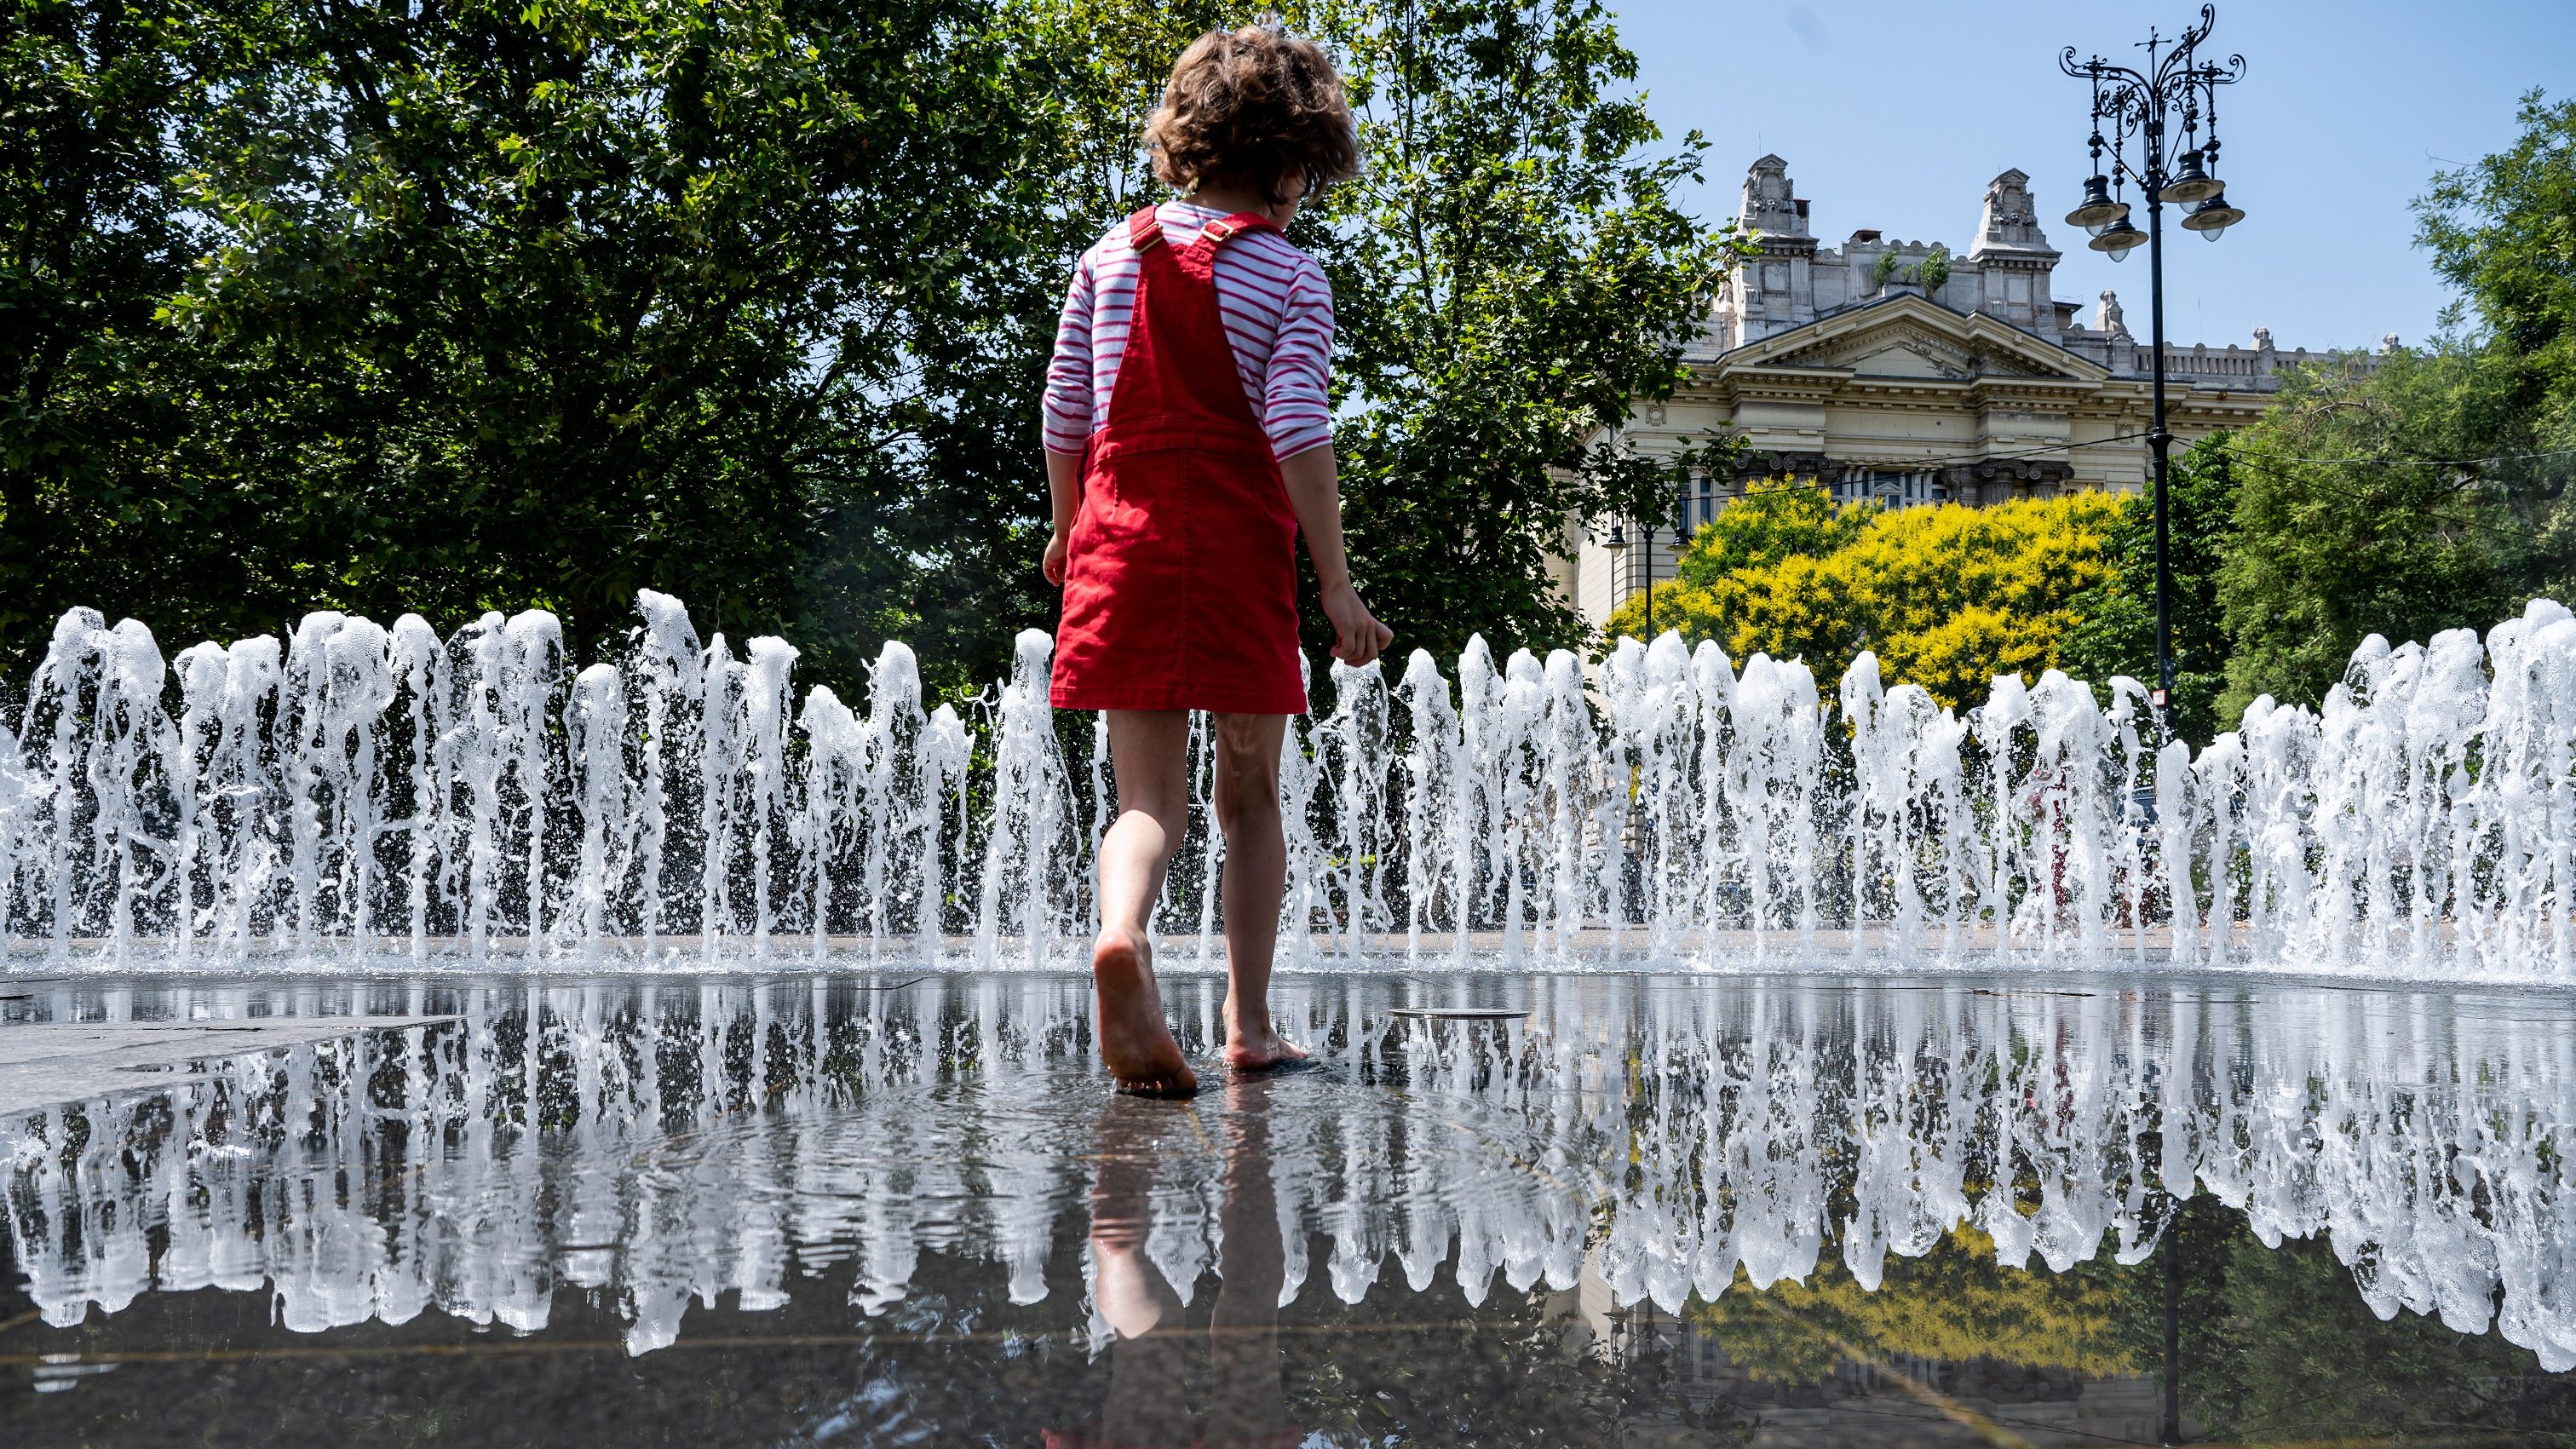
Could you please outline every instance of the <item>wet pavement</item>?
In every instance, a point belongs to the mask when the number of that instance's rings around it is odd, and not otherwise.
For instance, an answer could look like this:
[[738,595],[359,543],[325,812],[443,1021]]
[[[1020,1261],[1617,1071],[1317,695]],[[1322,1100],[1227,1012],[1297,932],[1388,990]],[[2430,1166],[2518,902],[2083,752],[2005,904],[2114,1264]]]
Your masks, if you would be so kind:
[[[2516,1444],[2576,1441],[2576,1042],[2576,999],[2560,993],[2350,989],[2221,978],[1310,974],[1282,978],[1274,997],[1318,1062],[1168,1104],[1118,1096],[1096,1066],[1080,977],[895,970],[768,977],[84,979],[0,991],[0,1063],[81,1031],[123,1054],[68,1101],[0,1115],[8,1226],[0,1275],[0,1441],[11,1444],[1832,1445],[2157,1443],[2173,1404],[2193,1440]],[[1222,982],[1183,974],[1166,994],[1192,1051],[1213,1039]]]

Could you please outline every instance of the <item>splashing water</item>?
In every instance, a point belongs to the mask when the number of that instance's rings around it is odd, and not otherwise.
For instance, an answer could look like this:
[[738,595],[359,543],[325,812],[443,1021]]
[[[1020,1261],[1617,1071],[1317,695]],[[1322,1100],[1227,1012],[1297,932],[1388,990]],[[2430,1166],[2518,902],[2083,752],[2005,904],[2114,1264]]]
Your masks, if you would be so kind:
[[[2081,963],[2131,953],[2190,964],[2554,979],[2576,974],[2576,617],[2543,600],[2481,639],[2465,629],[2394,647],[2372,636],[2317,712],[2263,698],[2204,751],[2160,740],[2136,682],[1998,678],[1984,704],[1957,714],[1860,656],[1828,700],[1804,663],[1623,639],[1592,674],[1568,651],[1496,661],[1478,638],[1448,675],[1417,650],[1391,688],[1378,667],[1333,666],[1281,759],[1291,876],[1281,916],[1289,964],[1482,956],[1517,963],[1713,962],[1783,952]],[[147,627],[77,608],[60,619],[15,720],[0,719],[0,932],[12,950],[122,962],[354,957],[389,946],[541,961],[778,959],[848,949],[1024,967],[1073,963],[1093,921],[1088,859],[1114,792],[1099,721],[1048,708],[1049,637],[1023,632],[1009,679],[971,702],[927,708],[913,653],[889,642],[857,708],[822,686],[795,697],[796,648],[777,638],[700,640],[678,600],[644,591],[640,624],[611,660],[575,670],[552,614],[486,615],[442,641],[424,620],[310,614],[289,636],[192,646],[170,668]],[[1194,821],[1156,920],[1164,933],[1197,930],[1196,962],[1219,960],[1209,731],[1193,732]]]

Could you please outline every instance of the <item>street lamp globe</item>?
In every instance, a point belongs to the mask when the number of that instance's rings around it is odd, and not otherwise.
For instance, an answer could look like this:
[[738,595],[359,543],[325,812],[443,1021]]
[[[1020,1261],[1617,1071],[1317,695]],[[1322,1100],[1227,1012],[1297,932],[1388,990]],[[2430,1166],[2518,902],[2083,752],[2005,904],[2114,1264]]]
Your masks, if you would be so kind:
[[2067,223],[2085,229],[2088,233],[2098,236],[2115,223],[2125,220],[2130,210],[2128,203],[2113,200],[2109,195],[2109,177],[2097,173],[2086,180],[2083,202],[2066,216]]
[[2104,230],[2089,243],[2091,249],[2106,253],[2115,262],[2123,259],[2129,251],[2148,242],[2149,236],[2124,216]]
[[2180,223],[2183,228],[2200,233],[2206,240],[2214,241],[2228,228],[2244,219],[2247,213],[2230,205],[2222,189],[2192,210]]
[[2202,150],[2195,149],[2182,152],[2174,177],[2161,188],[2159,199],[2182,204],[2196,203],[2223,193],[2224,183],[2206,173]]

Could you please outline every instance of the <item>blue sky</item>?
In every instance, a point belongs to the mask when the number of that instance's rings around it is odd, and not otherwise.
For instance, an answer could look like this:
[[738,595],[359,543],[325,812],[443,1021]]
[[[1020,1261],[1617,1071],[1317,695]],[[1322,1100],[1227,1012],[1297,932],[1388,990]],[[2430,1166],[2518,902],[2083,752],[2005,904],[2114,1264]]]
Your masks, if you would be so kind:
[[[1712,142],[1697,208],[1707,216],[1732,216],[1746,165],[1768,150],[1785,158],[1821,241],[1832,245],[1859,227],[1967,250],[1986,181],[2010,166],[2029,172],[2044,228],[2061,252],[2054,294],[2088,304],[2105,285],[2119,290],[2132,330],[2147,332],[2147,263],[2143,248],[2118,265],[2083,248],[2084,234],[2058,220],[2075,204],[2086,169],[2088,91],[2055,67],[2062,47],[2119,58],[2154,25],[2166,34],[2197,18],[2198,1],[1940,4],[1927,0],[1609,0],[1668,138],[1698,128]],[[2518,95],[2537,85],[2557,99],[2576,92],[2576,3],[2221,0],[2210,50],[2246,56],[2246,79],[2221,95],[2223,175],[2248,220],[2215,243],[2167,231],[2168,333],[2178,343],[2245,343],[2255,325],[2269,325],[2280,347],[2367,346],[2391,330],[2412,344],[2430,336],[2449,294],[2414,247],[2411,203],[2436,171],[2509,145]]]

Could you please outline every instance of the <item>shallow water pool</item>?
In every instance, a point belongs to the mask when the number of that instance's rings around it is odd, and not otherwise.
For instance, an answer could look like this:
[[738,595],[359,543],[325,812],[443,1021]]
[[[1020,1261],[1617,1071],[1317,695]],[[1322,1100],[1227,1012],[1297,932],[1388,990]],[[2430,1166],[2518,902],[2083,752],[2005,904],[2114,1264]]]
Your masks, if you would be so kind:
[[[0,1288],[0,1437],[11,1443],[1227,1445],[2094,1444],[2188,1438],[2527,1443],[2576,1435],[2576,1046],[2576,998],[2566,994],[2354,989],[2179,975],[1850,977],[1347,973],[1282,977],[1274,997],[1316,1064],[1164,1102],[1119,1097],[1095,1063],[1082,977],[879,970],[778,976],[32,978],[0,986],[0,1061],[41,1061],[77,1100],[0,1102],[9,1258]],[[1183,974],[1166,987],[1185,1045],[1205,1059],[1223,983]]]

